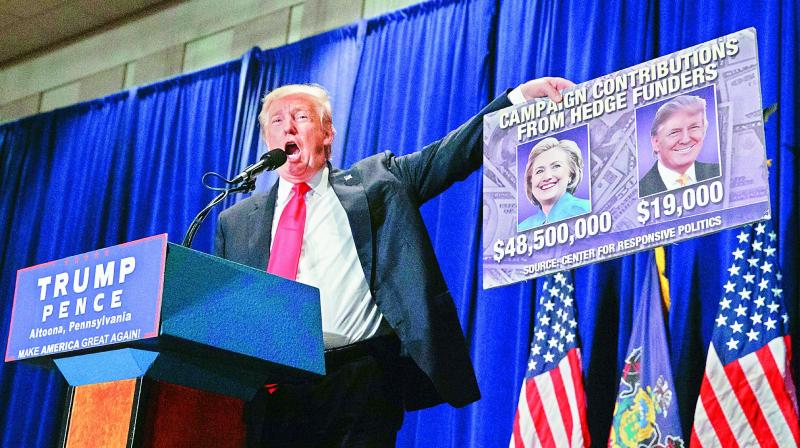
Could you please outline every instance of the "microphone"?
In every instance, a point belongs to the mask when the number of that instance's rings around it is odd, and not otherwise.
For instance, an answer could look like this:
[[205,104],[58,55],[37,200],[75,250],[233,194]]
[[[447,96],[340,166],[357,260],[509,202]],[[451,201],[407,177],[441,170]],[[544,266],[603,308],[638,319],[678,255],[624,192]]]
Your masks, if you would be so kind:
[[238,183],[255,177],[265,170],[268,171],[274,170],[283,165],[287,161],[287,156],[283,149],[277,148],[271,150],[263,155],[259,160],[259,161],[249,166],[245,170],[229,181],[230,184]]
[[[255,177],[262,172],[266,170],[273,170],[284,164],[287,160],[287,156],[283,149],[277,148],[262,155],[259,161],[249,166],[245,170],[229,181],[220,175],[212,172],[206,173],[203,177],[203,185],[213,190],[221,191],[204,209],[199,212],[190,225],[182,243],[184,247],[190,248],[193,239],[203,221],[208,215],[213,207],[223,201],[232,193],[243,193],[252,192],[255,188]],[[219,177],[228,184],[234,184],[241,183],[241,185],[225,188],[211,187],[204,183],[207,175],[213,175]]]

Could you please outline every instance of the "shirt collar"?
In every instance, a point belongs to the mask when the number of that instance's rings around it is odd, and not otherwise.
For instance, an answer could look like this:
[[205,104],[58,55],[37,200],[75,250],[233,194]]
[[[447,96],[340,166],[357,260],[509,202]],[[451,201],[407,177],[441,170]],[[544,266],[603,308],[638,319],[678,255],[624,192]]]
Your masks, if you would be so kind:
[[569,192],[565,191],[562,195],[557,201],[550,209],[548,213],[544,213],[543,209],[541,213],[545,216],[544,221],[545,223],[549,222],[550,217],[557,216],[561,216],[559,211],[561,207],[568,207],[567,203],[568,204],[574,196]]
[[[307,183],[311,188],[308,194],[315,196],[321,196],[329,189],[329,181],[328,177],[329,169],[326,163],[326,166],[315,174]],[[277,202],[282,203],[288,201],[292,188],[294,184],[279,177],[278,183]]]
[[[678,185],[679,185],[678,180],[682,175],[666,167],[659,161],[657,164],[657,168],[660,175],[665,184],[669,188],[673,188]],[[688,168],[684,174],[687,180],[686,185],[696,182],[695,164],[693,162],[692,165]]]

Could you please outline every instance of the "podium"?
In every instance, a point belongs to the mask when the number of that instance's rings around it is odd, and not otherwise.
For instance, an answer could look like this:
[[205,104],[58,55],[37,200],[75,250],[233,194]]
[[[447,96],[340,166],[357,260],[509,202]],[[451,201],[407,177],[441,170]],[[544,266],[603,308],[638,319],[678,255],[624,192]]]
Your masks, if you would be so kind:
[[[167,242],[165,234],[18,270],[5,362],[23,361],[59,369],[69,384],[68,409],[64,416],[62,446],[197,446],[182,439],[182,434],[160,435],[158,430],[187,424],[194,430],[185,437],[206,440],[205,446],[218,446],[221,440],[229,446],[241,446],[244,440],[243,403],[253,397],[266,383],[292,382],[325,374],[319,291],[315,288]],[[181,423],[174,402],[193,412],[195,420]],[[228,419],[215,428],[215,418]]]

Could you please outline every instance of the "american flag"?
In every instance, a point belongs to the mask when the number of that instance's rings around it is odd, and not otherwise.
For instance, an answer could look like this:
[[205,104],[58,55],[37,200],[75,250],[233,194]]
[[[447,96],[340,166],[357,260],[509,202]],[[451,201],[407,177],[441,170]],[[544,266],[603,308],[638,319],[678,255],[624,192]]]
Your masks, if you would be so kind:
[[570,279],[562,273],[546,277],[540,292],[534,326],[534,331],[527,371],[522,386],[509,447],[588,447],[590,439],[586,419],[586,410],[579,348],[577,342],[573,287]]
[[796,447],[800,442],[796,397],[790,369],[791,344],[789,333],[789,317],[783,302],[780,273],[777,266],[775,242],[776,238],[770,222],[762,222],[754,226],[748,226],[739,233],[737,247],[733,252],[728,281],[723,285],[724,289],[707,358],[706,368],[696,409],[691,441],[691,447],[729,446]]

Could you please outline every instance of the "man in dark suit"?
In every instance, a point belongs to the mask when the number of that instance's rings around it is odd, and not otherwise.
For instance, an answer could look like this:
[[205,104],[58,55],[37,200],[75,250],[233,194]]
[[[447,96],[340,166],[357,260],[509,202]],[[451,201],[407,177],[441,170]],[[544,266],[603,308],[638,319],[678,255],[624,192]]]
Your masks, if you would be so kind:
[[720,164],[697,162],[696,158],[702,149],[708,125],[706,114],[706,101],[698,96],[688,95],[680,95],[663,104],[657,111],[651,127],[651,143],[656,162],[639,181],[639,196],[642,197],[678,188],[720,176]]
[[218,224],[214,251],[220,256],[320,288],[327,376],[311,383],[278,385],[277,390],[261,393],[249,407],[248,440],[252,446],[392,446],[402,422],[403,409],[415,410],[446,402],[459,408],[481,398],[454,304],[437,262],[418,207],[477,169],[482,163],[482,115],[525,100],[546,95],[556,102],[562,100],[559,91],[573,84],[557,77],[530,81],[496,99],[455,131],[417,152],[399,158],[388,151],[361,160],[345,171],[332,167],[328,161],[335,132],[328,95],[319,85],[294,85],[278,88],[265,97],[260,117],[263,138],[269,148],[284,148],[288,162],[278,169],[280,179],[267,195],[255,195],[222,212]]

